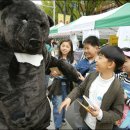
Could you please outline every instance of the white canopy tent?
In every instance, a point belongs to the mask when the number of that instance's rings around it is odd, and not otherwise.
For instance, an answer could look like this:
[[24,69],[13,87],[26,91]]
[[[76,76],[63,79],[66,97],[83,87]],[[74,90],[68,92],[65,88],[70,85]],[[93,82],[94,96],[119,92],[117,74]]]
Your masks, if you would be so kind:
[[[108,38],[109,35],[112,35],[117,33],[117,30],[119,26],[130,26],[130,22],[129,21],[125,24],[123,22],[126,21],[125,17],[126,17],[128,21],[128,14],[130,15],[130,3],[128,3],[124,5],[117,8],[116,8],[104,13],[96,15],[84,16],[83,16],[67,25],[63,26],[59,28],[58,29],[58,33],[54,35],[57,36],[62,36],[74,34],[78,34],[82,35],[82,32],[85,31],[89,30],[93,30],[97,28],[98,28],[99,32],[101,38]],[[113,23],[112,24],[108,26],[107,24],[103,26],[100,25],[105,21],[102,22],[102,18],[104,21],[105,19],[107,23],[109,22]],[[117,24],[114,23],[116,22],[112,20],[117,20]],[[109,19],[109,17],[112,18],[111,21]],[[124,18],[124,21],[122,22],[122,18]],[[126,11],[124,12],[122,14],[122,11]],[[107,21],[107,19],[108,17],[108,22]]]
[[67,25],[60,28],[59,29],[59,33],[72,32],[76,32],[86,30],[94,29],[95,27],[95,21],[103,18],[108,16],[112,14],[118,10],[120,9],[120,7],[115,9],[114,9],[104,13],[96,15],[84,16],[81,17],[75,21]]

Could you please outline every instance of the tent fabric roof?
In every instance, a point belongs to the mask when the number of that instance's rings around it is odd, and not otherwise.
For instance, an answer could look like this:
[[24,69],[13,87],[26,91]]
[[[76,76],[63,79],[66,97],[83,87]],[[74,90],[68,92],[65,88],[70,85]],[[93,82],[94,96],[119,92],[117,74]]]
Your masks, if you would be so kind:
[[120,9],[120,6],[119,8],[113,9],[107,12],[100,14],[95,15],[83,16],[67,25],[60,27],[58,31],[60,33],[70,32],[74,32],[86,30],[94,29],[95,25],[95,21],[100,19],[104,19],[103,18],[112,14]]
[[122,26],[130,26],[130,3],[126,3],[128,4],[123,4],[125,5],[121,6],[119,10],[118,10],[114,13],[102,19],[95,21],[95,28],[104,28],[111,27],[115,27],[119,26],[117,27]]
[[127,3],[117,8],[111,10],[107,12],[100,14],[97,15],[83,16],[67,25],[61,26],[52,27],[50,30],[50,36],[62,36],[69,35],[74,33],[76,34],[80,33],[85,30],[99,29],[99,33],[102,35],[106,36],[105,37],[107,36],[111,34],[116,34],[116,32],[119,26],[130,26],[130,3]]
[[51,27],[50,30],[49,34],[52,35],[50,34],[54,34],[58,33],[58,28],[59,28],[65,25],[63,23],[59,23],[61,24],[58,24],[54,26]]

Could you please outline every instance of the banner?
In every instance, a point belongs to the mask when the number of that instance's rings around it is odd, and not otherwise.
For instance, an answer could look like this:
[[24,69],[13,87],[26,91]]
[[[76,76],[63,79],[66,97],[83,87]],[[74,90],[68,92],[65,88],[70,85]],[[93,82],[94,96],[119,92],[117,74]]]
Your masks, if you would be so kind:
[[117,45],[118,41],[118,37],[115,35],[110,35],[109,40],[110,45]]
[[59,13],[58,14],[58,24],[63,23],[64,23],[64,15]]
[[71,16],[70,15],[66,15],[65,18],[65,24],[69,24],[70,22],[70,18]]
[[126,47],[130,48],[130,26],[122,26],[124,27],[119,27],[117,34],[118,38],[118,46],[121,48],[125,48]]
[[[60,23],[64,23],[64,14],[60,14],[59,12],[58,17],[58,25]],[[71,16],[70,15],[66,15],[65,18],[65,24],[71,23],[70,22],[70,18]]]

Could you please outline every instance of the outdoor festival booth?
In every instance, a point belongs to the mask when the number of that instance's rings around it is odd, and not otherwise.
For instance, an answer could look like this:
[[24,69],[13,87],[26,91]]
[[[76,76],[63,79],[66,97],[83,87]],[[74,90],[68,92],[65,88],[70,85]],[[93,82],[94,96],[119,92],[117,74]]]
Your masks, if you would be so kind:
[[58,29],[63,26],[65,25],[62,23],[58,23],[60,24],[55,25],[50,28],[49,36],[52,37],[53,37],[58,34]]
[[101,38],[106,38],[110,35],[116,34],[118,29],[118,27],[125,26],[130,26],[130,3],[127,3],[117,8],[111,10],[107,12],[100,14],[97,15],[83,16],[76,20],[72,22],[71,23],[58,28],[57,33],[55,33],[55,37],[67,35],[76,34],[82,35],[83,31],[85,31],[98,30]]

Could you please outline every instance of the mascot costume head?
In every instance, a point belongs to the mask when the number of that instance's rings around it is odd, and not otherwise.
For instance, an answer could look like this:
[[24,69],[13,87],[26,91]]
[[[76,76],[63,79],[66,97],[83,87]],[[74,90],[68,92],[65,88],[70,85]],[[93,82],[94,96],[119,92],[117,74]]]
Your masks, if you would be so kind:
[[52,21],[48,21],[51,19],[48,19],[47,15],[35,6],[31,1],[27,0],[0,0],[0,17],[1,15],[0,22],[0,31],[2,40],[4,40],[10,48],[14,50],[16,52],[34,54],[41,54],[42,52],[41,48],[42,48],[44,41],[47,39],[49,31],[50,23],[52,24]]
[[[44,80],[45,72],[49,72],[50,67],[56,66],[62,71],[64,75],[67,75],[69,79],[77,80],[78,76],[75,70],[69,65],[64,62],[65,61],[58,60],[51,56],[47,51],[45,47],[45,41],[47,40],[49,32],[49,28],[53,23],[51,19],[35,5],[32,1],[28,0],[0,0],[0,130],[43,130],[50,125],[50,112],[51,114],[49,102],[46,95],[46,89]],[[65,71],[64,68],[68,68]]]

